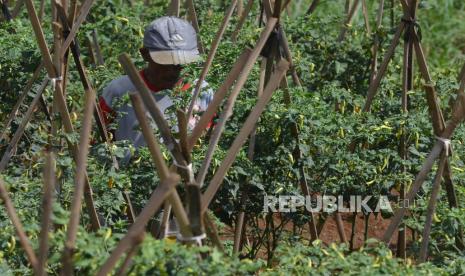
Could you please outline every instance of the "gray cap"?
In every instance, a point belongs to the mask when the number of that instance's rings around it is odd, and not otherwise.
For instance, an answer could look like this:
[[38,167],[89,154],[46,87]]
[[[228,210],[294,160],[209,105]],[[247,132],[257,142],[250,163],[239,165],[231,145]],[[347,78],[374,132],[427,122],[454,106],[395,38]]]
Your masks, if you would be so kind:
[[196,32],[190,23],[182,19],[171,16],[165,16],[155,20],[148,25],[145,30],[143,43],[145,47],[149,49],[151,58],[157,63],[162,64],[184,64],[196,61],[200,58],[197,46],[197,36]]

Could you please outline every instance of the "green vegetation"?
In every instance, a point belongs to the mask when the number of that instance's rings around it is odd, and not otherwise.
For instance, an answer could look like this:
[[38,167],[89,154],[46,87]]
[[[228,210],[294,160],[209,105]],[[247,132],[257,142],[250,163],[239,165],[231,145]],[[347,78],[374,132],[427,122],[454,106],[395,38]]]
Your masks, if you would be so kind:
[[[148,232],[128,272],[132,275],[236,275],[262,273],[272,275],[330,275],[334,274],[357,275],[393,274],[398,275],[465,275],[465,252],[456,247],[454,236],[465,223],[465,127],[457,128],[452,140],[454,154],[450,160],[459,205],[457,209],[449,209],[445,191],[441,190],[429,247],[429,261],[420,265],[415,264],[434,174],[430,174],[405,222],[408,229],[416,231],[417,237],[409,242],[406,263],[392,256],[392,251],[383,244],[370,239],[360,248],[351,250],[347,245],[325,244],[319,240],[312,243],[300,233],[308,227],[309,216],[304,211],[282,214],[278,224],[268,223],[274,217],[263,212],[263,195],[301,195],[298,179],[302,176],[298,166],[303,166],[312,193],[331,195],[372,195],[376,198],[385,195],[395,199],[391,192],[402,183],[410,185],[435,141],[420,76],[414,79],[414,90],[409,93],[409,113],[401,114],[401,86],[402,46],[391,64],[370,113],[361,113],[369,83],[372,35],[366,35],[361,14],[356,17],[345,40],[341,43],[336,41],[343,18],[344,1],[322,1],[313,16],[303,14],[310,1],[299,1],[301,8],[294,6],[282,22],[288,38],[298,74],[303,84],[303,88],[291,86],[289,90],[293,103],[287,107],[283,102],[283,90],[277,90],[258,124],[254,161],[247,160],[247,145],[242,149],[210,207],[219,218],[216,225],[225,233],[241,209],[247,210],[249,243],[238,256],[232,254],[232,238],[224,240],[225,254],[209,246],[196,248],[153,239]],[[99,268],[128,228],[123,191],[129,191],[136,211],[141,211],[159,180],[148,150],[143,149],[130,165],[118,171],[112,169],[109,151],[121,158],[129,144],[118,142],[111,146],[95,143],[91,147],[87,169],[97,209],[106,225],[96,233],[88,232],[89,217],[82,212],[74,261],[78,275],[92,275]],[[131,7],[124,0],[96,1],[78,37],[84,62],[87,66],[92,84],[99,93],[114,78],[124,73],[116,58],[123,52],[128,52],[139,67],[144,65],[138,51],[141,46],[144,26],[156,17],[164,15],[167,4],[153,4],[147,7],[139,0]],[[458,0],[423,0],[419,10],[425,52],[446,119],[450,117],[450,100],[455,98],[458,73],[465,60],[465,2]],[[19,215],[34,249],[39,247],[40,217],[42,190],[43,150],[48,142],[50,124],[41,112],[36,112],[7,169],[2,174]],[[25,9],[11,23],[0,21],[0,122],[4,121],[40,60],[40,54]],[[73,191],[75,165],[64,146],[57,158],[59,180],[53,214],[54,233],[50,237],[49,275],[58,274]],[[228,28],[206,80],[214,90],[219,87],[242,50],[255,44],[260,31],[254,20],[247,21],[236,44],[229,39],[238,19],[236,15]],[[244,87],[212,161],[212,167],[204,183],[208,183],[256,101],[259,73],[258,63]],[[0,275],[24,275],[32,272],[2,204],[0,213]],[[212,42],[223,17],[225,8],[216,1],[196,1],[203,45],[209,46]],[[76,114],[73,122],[79,130],[84,93],[72,60],[66,98],[70,112]],[[85,41],[93,29],[97,29],[105,64],[101,66],[92,65]],[[379,33],[383,44],[380,61],[393,36],[390,1],[386,1],[386,15]],[[193,153],[194,170],[198,170],[208,147],[207,138]],[[185,69],[185,79],[190,80],[197,78],[202,68],[201,64],[194,64]],[[409,160],[403,160],[397,152],[401,135],[405,134]],[[50,46],[52,41],[50,18],[45,16],[43,27]],[[292,123],[297,123],[300,133],[298,144],[289,131]],[[403,14],[399,3],[393,9],[395,26]],[[377,1],[367,1],[372,22],[376,13]],[[297,145],[304,156],[297,163],[292,155]],[[22,119],[19,115],[12,124],[12,134]],[[244,190],[249,196],[244,207],[240,204]],[[52,92],[48,87],[45,96],[51,106]],[[250,19],[258,16],[259,7],[255,6]],[[349,150],[352,141],[358,142],[355,150]],[[0,154],[8,143],[0,141]],[[35,93],[31,92],[25,102],[30,102]],[[61,133],[63,139],[77,139]],[[99,140],[95,126],[94,139]],[[50,14],[48,1],[45,14]],[[379,214],[388,219],[390,214]]]

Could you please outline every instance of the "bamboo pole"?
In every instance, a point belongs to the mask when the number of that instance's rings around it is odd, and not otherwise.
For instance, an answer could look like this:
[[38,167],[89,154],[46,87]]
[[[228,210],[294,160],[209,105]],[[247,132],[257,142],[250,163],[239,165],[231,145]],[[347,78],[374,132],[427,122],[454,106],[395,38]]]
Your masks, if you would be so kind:
[[214,95],[213,99],[208,106],[206,111],[202,115],[200,119],[194,128],[190,137],[189,138],[189,149],[192,150],[197,141],[201,136],[207,126],[214,116],[223,100],[226,97],[227,93],[238,77],[247,61],[250,55],[251,50],[247,48],[241,55],[234,64],[231,70],[225,80],[218,89]]
[[345,39],[345,36],[347,32],[348,28],[352,21],[356,11],[357,11],[359,4],[360,0],[354,0],[352,7],[351,7],[347,17],[342,27],[338,38],[337,41],[341,42],[342,41]]
[[192,98],[188,110],[187,114],[187,118],[190,118],[192,115],[194,106],[201,89],[202,85],[211,66],[221,40],[227,27],[237,2],[237,0],[233,0],[230,5],[223,20],[219,29],[211,46],[208,56],[207,60],[204,65],[199,78],[196,84],[194,89]]
[[14,8],[12,12],[12,17],[15,18],[19,13],[23,4],[24,4],[24,0],[18,0],[16,3]]
[[[444,147],[444,143],[438,140],[425,160],[420,171],[417,175],[413,184],[412,185],[405,198],[408,202],[412,201],[424,182],[428,174],[431,170],[436,159],[438,158]],[[446,139],[450,139],[455,129],[463,120],[465,116],[465,94],[459,94],[456,100],[451,119],[447,123],[445,128],[440,137]],[[385,243],[389,243],[392,238],[394,232],[397,228],[406,212],[407,208],[398,208],[395,213],[387,229],[384,234],[382,239]]]
[[4,0],[0,0],[0,4],[3,14],[3,15],[6,20],[7,21],[11,21],[13,17],[12,16],[10,12],[7,4]]
[[199,52],[203,55],[205,51],[202,45],[202,43],[200,37],[200,30],[197,15],[195,8],[194,1],[192,0],[186,0],[186,4],[190,20],[193,26],[196,31],[197,35],[197,41]]
[[167,172],[168,174],[167,178],[163,181],[160,184],[153,192],[148,202],[129,229],[127,233],[120,241],[109,257],[97,273],[98,276],[106,276],[111,272],[121,256],[130,249],[135,247],[134,245],[140,243],[139,239],[144,230],[147,223],[161,206],[166,198],[172,191],[181,178],[176,174]]
[[369,35],[371,34],[371,30],[369,20],[369,15],[366,0],[361,0],[362,2],[362,11],[364,18],[365,25],[368,36]]
[[38,264],[37,268],[38,270],[37,275],[41,276],[46,275],[45,271],[49,248],[48,241],[50,227],[52,220],[52,214],[53,196],[55,188],[56,177],[55,172],[55,158],[53,152],[46,152],[45,155],[44,180],[43,196],[42,205],[42,212],[41,229],[39,243],[39,251]]
[[97,66],[104,65],[104,61],[103,56],[101,52],[101,49],[99,44],[97,31],[98,30],[94,29],[92,31],[92,38],[93,44],[95,48],[95,52],[97,60]]
[[239,34],[253,6],[254,0],[248,0],[248,1],[245,8],[243,13],[241,15],[237,25],[231,36],[231,41],[236,42]]
[[435,210],[441,185],[441,181],[446,163],[446,158],[447,158],[445,149],[442,151],[438,167],[435,178],[433,184],[429,202],[428,204],[425,222],[420,250],[419,257],[419,262],[425,262],[427,257],[428,247],[433,217]]
[[95,93],[85,93],[85,102],[79,144],[79,148],[77,152],[76,161],[75,188],[71,206],[71,212],[68,224],[65,246],[62,257],[63,257],[63,265],[62,274],[67,275],[73,275],[72,257],[75,246],[80,216],[81,203],[83,194],[84,194],[86,173],[87,159],[92,126],[92,118],[95,99]]
[[374,34],[374,43],[372,51],[373,55],[373,57],[371,65],[370,80],[370,85],[374,79],[377,73],[378,55],[380,44],[379,36],[378,32],[382,24],[382,21],[384,9],[384,0],[380,0],[378,10],[376,24],[376,30]]
[[4,152],[4,153],[0,162],[0,172],[5,170],[12,156],[14,151],[24,132],[26,128],[28,123],[30,120],[41,97],[48,83],[48,78],[45,78],[43,81],[36,94],[29,106],[27,111],[23,117],[21,122],[19,126],[15,132],[7,147]]
[[[273,91],[275,91],[289,67],[289,63],[283,60],[278,63],[275,71],[270,81],[267,85],[264,91],[263,97],[261,97],[247,118],[239,133],[236,137],[232,145],[229,149],[225,158],[213,177],[207,189],[202,197],[202,212],[205,212],[207,208],[223,181],[224,177],[234,161],[237,154],[247,138],[249,136],[265,107],[271,98]],[[275,18],[273,18],[268,21],[269,22]]]
[[372,102],[375,96],[380,85],[381,81],[394,54],[399,41],[405,27],[405,23],[401,22],[398,27],[390,46],[387,51],[380,66],[376,75],[375,76],[374,80],[370,83],[365,104],[363,108],[363,112],[370,112]]
[[27,258],[34,271],[37,271],[38,261],[36,256],[30,244],[30,242],[24,230],[20,220],[15,209],[6,189],[5,184],[0,177],[0,197],[3,201],[8,215],[14,227],[17,236],[18,236],[20,243],[24,250]]
[[306,13],[308,15],[312,14],[314,12],[320,1],[321,0],[313,0]]
[[167,14],[168,16],[172,16],[179,17],[180,15],[180,1],[178,0],[171,0],[171,1],[168,7]]
[[267,24],[260,37],[260,38],[245,65],[243,70],[239,76],[237,81],[227,101],[226,106],[220,117],[211,137],[206,156],[198,173],[196,179],[197,185],[202,186],[212,159],[215,150],[223,131],[227,121],[232,114],[235,102],[239,93],[243,87],[254,65],[254,64],[267,40],[277,21],[277,18],[270,18],[267,23]]
[[[145,116],[145,111],[142,100],[140,96],[136,94],[132,94],[130,97],[140,126],[149,150],[158,172],[161,181],[165,180],[168,177],[169,173],[168,167],[166,165],[162,155],[160,147]],[[169,195],[168,194],[168,199],[173,209],[173,211],[180,225],[180,230],[182,235],[186,237],[192,235],[190,231],[188,218],[178,194],[175,190]]]

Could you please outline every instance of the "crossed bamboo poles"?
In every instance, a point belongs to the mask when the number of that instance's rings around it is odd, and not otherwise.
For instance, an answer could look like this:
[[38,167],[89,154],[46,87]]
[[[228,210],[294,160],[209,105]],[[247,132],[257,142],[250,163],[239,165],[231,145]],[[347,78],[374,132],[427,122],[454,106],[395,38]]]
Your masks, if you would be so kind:
[[[236,81],[232,94],[237,95],[243,86],[254,64],[277,20],[270,18],[254,50],[248,50],[241,56],[218,93],[189,138],[185,135],[181,135],[181,146],[173,139],[168,126],[152,97],[140,78],[127,56],[121,56],[120,61],[131,78],[141,92],[139,96],[144,98],[144,103],[156,122],[165,142],[170,143],[168,147],[172,152],[177,167],[181,164],[181,174],[188,184],[193,184],[192,170],[187,169],[187,157],[209,121],[210,121],[232,84]],[[141,242],[144,226],[150,217],[160,208],[164,198],[168,198],[173,208],[175,215],[181,226],[181,238],[189,238],[194,232],[192,221],[189,228],[189,220],[180,199],[173,187],[179,179],[173,172],[168,174],[159,150],[159,146],[150,131],[143,115],[141,102],[137,95],[130,95],[161,179],[162,183],[153,193],[148,205],[144,208],[131,227],[127,235],[121,242],[99,272],[102,276],[111,270],[120,256],[129,249],[128,256],[133,254],[135,247]],[[70,150],[75,158],[77,165],[75,180],[76,185],[71,208],[71,214],[63,256],[63,264],[62,273],[66,275],[72,274],[72,258],[79,219],[79,210],[82,196],[85,188],[90,189],[86,173],[86,164],[91,127],[92,113],[95,107],[95,94],[88,83],[84,82],[86,103],[85,102],[83,124],[81,131],[79,147],[69,143]],[[26,4],[43,57],[44,66],[47,70],[49,77],[44,80],[45,87],[48,81],[53,83],[55,89],[54,100],[63,120],[63,125],[65,132],[70,133],[74,132],[63,95],[60,61],[67,52],[67,48],[73,45],[73,39],[89,11],[93,1],[84,2],[77,18],[63,44],[55,43],[54,59],[49,51],[33,5],[31,0],[26,0]],[[236,139],[220,169],[220,173],[215,175],[216,181],[202,198],[202,204],[197,209],[204,212],[214,196],[211,190],[217,190],[221,184],[219,180],[223,178],[265,107],[288,68],[287,61],[281,61],[272,76],[274,81],[270,82],[265,89],[263,97],[258,101]],[[27,239],[18,223],[14,223],[19,232],[33,268],[37,269],[37,259],[29,249]],[[69,28],[62,7],[55,1],[58,16],[61,17],[64,28]],[[96,228],[99,222],[92,204],[90,215],[95,217]],[[181,113],[179,122],[186,128],[187,124],[184,115]],[[25,126],[32,114],[23,119],[24,128],[16,136],[21,136]],[[56,41],[59,41],[58,35],[61,26],[56,26]],[[81,66],[80,75],[85,74],[85,70]],[[92,199],[91,193],[87,192],[88,200]],[[1,196],[8,197],[5,189]],[[218,37],[222,36],[224,30],[219,32]],[[50,169],[46,174],[50,180]],[[48,219],[44,219],[44,223],[49,223]],[[210,60],[206,67],[212,65]],[[211,51],[212,57],[216,51]],[[46,194],[50,195],[49,188]],[[43,93],[43,88],[38,94]],[[234,103],[235,97],[230,103]]]
[[[189,238],[193,233],[188,217],[174,188],[180,178],[176,174],[169,171],[160,154],[159,145],[148,127],[139,97],[149,96],[147,88],[138,87],[139,94],[130,95],[136,111],[162,182],[160,186],[154,191],[148,204],[137,218],[125,237],[99,272],[111,271],[119,257],[128,250],[128,255],[120,271],[124,269],[138,244],[142,241],[145,224],[161,206],[165,197],[172,204],[176,217],[180,221],[182,238]],[[177,165],[173,167],[181,168],[180,175],[192,184],[192,173],[188,168],[189,152],[200,136],[232,84],[236,82],[226,109],[231,111],[230,107],[234,105],[233,93],[239,93],[251,69],[271,31],[276,26],[277,20],[271,16],[255,48],[244,52],[238,60],[215,97],[212,104],[204,114],[191,136],[187,138],[185,115],[180,112],[179,119],[182,133],[180,145],[173,144],[173,155]],[[63,272],[73,272],[71,259],[79,213],[80,199],[88,182],[86,174],[86,163],[92,116],[95,105],[95,94],[88,83],[85,95],[85,105],[79,147],[69,144],[70,150],[74,152],[77,165],[75,194],[73,199],[72,212],[63,261]],[[200,203],[202,214],[207,208],[239,150],[252,131],[258,118],[289,67],[289,62],[281,61],[277,64],[273,74],[263,93],[228,152],[227,156],[212,180]],[[451,121],[444,124],[441,112],[437,104],[433,85],[426,83],[425,88],[435,130],[442,138],[447,139],[451,136],[456,126],[463,120],[464,106],[464,74],[461,74],[461,84]],[[413,198],[418,190],[436,158],[440,157],[439,169],[435,178],[433,194],[428,210],[428,217],[423,237],[428,237],[435,200],[442,172],[447,169],[447,159],[444,148],[446,144],[443,139],[436,143],[406,199]],[[62,94],[63,87],[56,68],[57,62],[53,62],[40,29],[36,25],[35,30],[43,56],[43,62],[50,77],[42,82],[45,87],[49,80],[55,84],[55,98],[59,112],[64,119],[63,127],[70,134],[73,130]],[[0,192],[27,256],[35,271],[40,275],[44,263],[43,250],[48,247],[46,238],[42,243],[39,258],[32,251],[3,184],[0,180]],[[90,9],[92,1],[85,1],[76,20],[63,44],[57,46],[54,53],[55,61],[66,54],[68,47],[73,45],[73,39]],[[46,155],[44,206],[44,210],[50,210],[49,206],[51,199],[50,189],[53,189],[53,153]],[[420,69],[423,75],[429,76],[428,72],[415,29],[411,27],[414,46],[420,63]],[[123,56],[119,59],[135,84],[144,85],[127,57]],[[393,232],[400,222],[406,210],[399,208],[383,240],[389,242]],[[161,131],[163,128],[163,118],[157,110],[156,104],[150,107],[150,100],[144,102]],[[33,23],[37,21],[31,0],[25,2]],[[427,239],[424,239],[420,258],[424,259],[426,255]],[[43,225],[49,225],[49,211],[46,211],[42,221]],[[57,15],[63,18],[63,13],[57,4]],[[226,111],[222,116],[225,122],[229,116]],[[160,133],[169,137],[169,129]],[[447,185],[449,195],[454,186]],[[381,69],[375,80],[384,73]],[[385,60],[380,68],[386,67]],[[290,54],[285,57],[290,61]],[[405,3],[404,8],[409,6]],[[169,139],[163,141],[174,141]]]
[[[429,71],[423,51],[418,31],[417,18],[416,14],[419,2],[416,0],[400,0],[404,14],[391,43],[377,73],[370,83],[366,100],[363,112],[369,112],[374,98],[380,85],[381,81],[385,74],[390,61],[393,57],[402,35],[404,33],[404,52],[402,82],[402,108],[403,112],[407,112],[407,92],[413,88],[413,53],[415,53],[421,76],[425,82],[424,88],[426,93],[426,97],[435,135],[440,138],[425,162],[413,185],[406,195],[402,187],[401,192],[401,199],[408,201],[412,201],[424,181],[427,174],[431,169],[435,159],[439,157],[445,144],[447,143],[455,128],[463,119],[463,110],[460,99],[464,91],[459,91],[459,96],[453,111],[452,120],[446,124],[443,117],[442,112],[437,101],[437,96]],[[451,171],[448,158],[448,154],[442,154],[437,175],[435,179],[434,184],[435,189],[431,197],[425,228],[423,235],[422,247],[420,253],[420,261],[425,261],[429,239],[429,230],[431,226],[431,220],[430,216],[434,213],[434,206],[438,192],[437,187],[440,183],[442,175],[444,178],[449,204],[451,208],[458,208],[457,201],[451,175]],[[402,219],[407,209],[401,206],[395,213],[391,222],[383,237],[383,241],[389,244],[395,230],[400,224]],[[398,256],[405,258],[405,232],[399,231]],[[401,142],[401,155],[406,159],[405,138]],[[463,246],[463,240],[461,230],[456,238],[459,246]]]

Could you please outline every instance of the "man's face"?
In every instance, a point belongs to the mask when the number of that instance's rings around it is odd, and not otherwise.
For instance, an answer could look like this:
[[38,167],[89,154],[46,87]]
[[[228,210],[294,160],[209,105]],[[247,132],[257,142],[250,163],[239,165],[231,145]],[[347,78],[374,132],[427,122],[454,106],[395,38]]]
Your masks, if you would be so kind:
[[169,65],[159,64],[153,61],[150,56],[148,48],[141,48],[140,51],[141,55],[148,64],[149,72],[145,72],[151,74],[148,76],[146,76],[153,84],[162,89],[172,89],[180,79],[181,72],[183,68],[182,65]]
[[161,88],[165,89],[169,89],[173,88],[178,81],[179,81],[182,69],[182,65],[166,65],[160,64],[150,61],[149,63],[150,71],[154,73],[153,78],[156,82],[155,84]]

